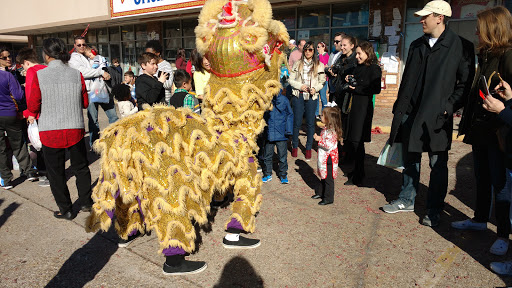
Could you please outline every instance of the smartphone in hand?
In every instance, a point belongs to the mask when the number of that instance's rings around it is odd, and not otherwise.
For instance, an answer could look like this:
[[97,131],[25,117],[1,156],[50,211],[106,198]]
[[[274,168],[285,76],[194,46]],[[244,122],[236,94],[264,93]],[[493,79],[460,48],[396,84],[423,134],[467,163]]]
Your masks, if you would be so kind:
[[[157,78],[160,78],[161,74],[162,76],[163,71],[158,71],[157,76]],[[169,77],[169,73],[167,73],[166,78],[168,81]]]

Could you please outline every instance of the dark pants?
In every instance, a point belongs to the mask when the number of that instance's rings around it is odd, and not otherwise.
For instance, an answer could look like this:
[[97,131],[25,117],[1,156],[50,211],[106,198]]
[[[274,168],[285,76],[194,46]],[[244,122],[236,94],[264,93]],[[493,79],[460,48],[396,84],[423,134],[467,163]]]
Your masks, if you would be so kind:
[[[16,116],[0,116],[0,174],[3,180],[10,181],[13,177],[9,163],[10,160],[12,163],[12,158],[8,157],[6,139],[9,141],[12,152],[19,164],[20,170],[25,173],[32,173],[34,172],[28,151],[27,145],[23,138],[22,125],[23,124],[22,120],[18,120]],[[4,134],[7,133],[7,136]]]
[[274,150],[274,146],[277,146],[277,151],[279,159],[279,170],[278,175],[281,180],[287,177],[288,164],[287,163],[287,141],[277,141],[273,142],[267,141],[265,143],[264,156],[264,160],[262,169],[264,176],[272,175],[272,168]]
[[506,156],[500,151],[497,142],[480,146],[472,145],[475,177],[477,186],[476,206],[473,220],[477,222],[485,222],[489,221],[492,203],[492,198],[494,193],[496,207],[495,210],[498,237],[508,238],[511,229],[509,220],[510,210],[510,191],[505,188],[506,178],[506,172],[504,160]]
[[320,181],[315,188],[315,194],[320,196],[326,202],[333,202],[334,200],[334,181],[332,172],[333,168],[332,161],[331,157],[329,155],[327,162],[327,176],[325,179],[321,179],[321,183]]
[[313,142],[313,136],[315,132],[315,116],[316,100],[304,100],[303,95],[298,96],[300,97],[292,96],[292,107],[294,115],[293,131],[292,142],[292,148],[297,148],[299,143],[298,136],[299,138],[299,131],[302,125],[302,121],[304,116],[306,119],[306,124],[307,128],[306,132],[307,136],[306,146],[306,150],[311,150]]
[[353,163],[353,170],[351,174],[353,182],[361,182],[365,175],[364,163],[365,159],[365,149],[364,142],[357,142],[347,141],[347,150],[348,155],[346,159],[350,159]]
[[92,205],[91,192],[91,174],[88,166],[87,151],[84,138],[79,141],[79,142],[72,146],[67,148],[51,148],[43,145],[42,149],[46,161],[47,175],[53,195],[61,213],[63,214],[71,210],[72,204],[69,191],[66,183],[67,181],[65,173],[65,150],[68,149],[70,156],[71,168],[74,172],[76,177],[76,184],[79,197],[78,202],[81,206]]

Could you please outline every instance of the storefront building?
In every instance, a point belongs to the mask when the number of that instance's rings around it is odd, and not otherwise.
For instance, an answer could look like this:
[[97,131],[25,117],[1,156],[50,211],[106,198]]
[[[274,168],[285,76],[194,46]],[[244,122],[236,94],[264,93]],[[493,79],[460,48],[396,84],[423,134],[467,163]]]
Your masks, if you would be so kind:
[[[42,39],[49,37],[60,37],[72,49],[74,36],[82,34],[88,25],[90,26],[85,37],[88,44],[97,47],[101,55],[109,59],[118,58],[124,70],[131,70],[136,73],[139,68],[136,60],[148,40],[160,40],[164,48],[163,57],[173,64],[178,48],[185,48],[188,58],[195,45],[194,31],[201,6],[205,1],[169,0],[103,0],[73,1],[47,0],[43,1],[29,0],[22,2],[9,1],[3,4],[5,11],[28,11],[27,16],[20,19],[0,19],[0,34],[28,35],[28,44],[41,52]],[[382,94],[376,96],[376,106],[391,106],[395,100],[400,80],[400,74],[405,64],[401,59],[406,58],[409,44],[423,34],[419,18],[414,16],[414,12],[421,9],[428,0],[352,0],[332,2],[326,0],[314,1],[293,1],[271,0],[274,18],[284,23],[293,39],[307,39],[316,43],[322,41],[332,50],[332,36],[340,30],[361,40],[370,40],[383,60]],[[475,35],[476,13],[484,8],[502,5],[512,9],[512,0],[479,1],[475,0],[451,0],[453,15],[448,25],[451,29],[476,44],[478,39]]]

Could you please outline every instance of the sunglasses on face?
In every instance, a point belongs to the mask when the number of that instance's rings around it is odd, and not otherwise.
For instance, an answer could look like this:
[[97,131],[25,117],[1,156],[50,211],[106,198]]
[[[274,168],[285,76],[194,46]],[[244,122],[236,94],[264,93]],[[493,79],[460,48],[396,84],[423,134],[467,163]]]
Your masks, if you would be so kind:
[[0,57],[0,59],[6,61],[4,60],[11,59],[11,56],[8,56],[4,57]]
[[77,47],[83,47],[81,46],[86,47],[87,47],[87,44],[76,44]]
[[334,44],[337,44],[341,42],[340,40],[334,40]]
[[309,48],[305,49],[305,51],[312,52],[314,52],[314,48]]

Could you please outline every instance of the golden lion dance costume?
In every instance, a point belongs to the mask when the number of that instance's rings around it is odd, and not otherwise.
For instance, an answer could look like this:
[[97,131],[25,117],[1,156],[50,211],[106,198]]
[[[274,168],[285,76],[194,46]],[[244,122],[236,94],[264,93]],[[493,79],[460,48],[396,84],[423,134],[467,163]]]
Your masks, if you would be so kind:
[[256,138],[264,127],[263,113],[270,108],[272,98],[280,91],[279,68],[285,57],[279,48],[290,39],[285,27],[281,22],[273,20],[270,3],[266,0],[236,1],[210,0],[205,3],[199,17],[199,25],[195,28],[197,50],[210,61],[212,74],[205,92],[202,115],[200,116],[185,108],[175,109],[171,107],[155,106],[118,121],[105,129],[100,138],[94,145],[95,150],[101,153],[101,172],[92,196],[95,203],[87,223],[88,231],[106,230],[110,227],[114,213],[116,231],[124,239],[136,232],[155,231],[160,242],[160,250],[167,256],[194,251],[196,234],[192,220],[200,224],[206,224],[212,198],[222,199],[228,191],[234,193],[231,218],[226,224],[226,228],[236,228],[251,232],[255,230],[255,214],[259,210],[262,198],[260,191],[262,183],[255,158]]

